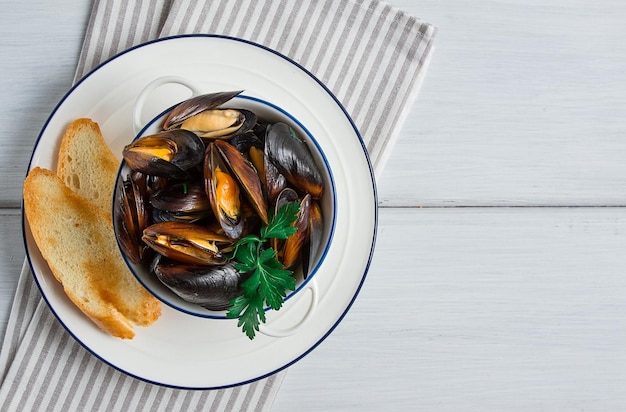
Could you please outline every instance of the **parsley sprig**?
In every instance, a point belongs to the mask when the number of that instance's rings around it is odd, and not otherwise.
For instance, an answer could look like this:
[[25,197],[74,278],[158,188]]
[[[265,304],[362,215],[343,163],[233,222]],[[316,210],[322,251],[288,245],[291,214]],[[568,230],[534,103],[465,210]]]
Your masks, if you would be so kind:
[[300,202],[291,202],[282,206],[274,216],[270,218],[268,225],[261,228],[260,235],[249,235],[242,238],[236,243],[231,258],[235,265],[236,269],[245,274],[252,274],[241,285],[243,293],[230,301],[231,305],[227,313],[228,318],[239,318],[238,325],[251,341],[255,336],[255,331],[259,330],[260,322],[265,323],[266,318],[264,309],[266,305],[275,310],[281,309],[287,290],[295,290],[295,281],[291,270],[285,270],[276,257],[277,252],[267,245],[270,239],[286,239],[297,231],[293,224],[297,218],[300,206]]

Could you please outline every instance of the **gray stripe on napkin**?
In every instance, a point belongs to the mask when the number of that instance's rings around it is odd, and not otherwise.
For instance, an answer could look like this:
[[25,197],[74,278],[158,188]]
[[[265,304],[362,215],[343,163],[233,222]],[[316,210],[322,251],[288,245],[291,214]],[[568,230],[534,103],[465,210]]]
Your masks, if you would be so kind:
[[[421,81],[426,59],[422,58],[430,54],[432,41],[436,31],[434,27],[387,4],[374,0],[359,2],[344,0],[340,1],[326,0],[312,1],[306,7],[294,6],[294,1],[277,5],[270,1],[237,1],[237,12],[230,16],[229,24],[224,26],[224,13],[233,2],[226,0],[213,1],[201,25],[193,18],[199,12],[192,7],[181,7],[166,21],[162,31],[162,36],[196,32],[221,34],[238,37],[251,33],[247,38],[272,48],[290,57],[316,75],[336,96],[351,115],[361,133],[376,173],[380,173],[400,131],[403,109],[412,105]],[[245,26],[233,16],[246,15]],[[174,7],[188,3],[184,1],[174,1]],[[267,15],[270,10],[275,14],[271,19]]]
[[[436,28],[377,0],[315,0],[303,3],[284,0],[197,1],[179,0],[95,0],[75,74],[75,82],[105,60],[130,47],[156,38],[185,33],[220,34],[244,38],[262,44],[288,56],[316,75],[337,97],[353,118],[363,137],[376,173],[380,173],[398,135],[404,119],[417,94],[431,51]],[[128,376],[101,362],[68,335],[42,300],[26,263],[21,274],[0,356],[0,410],[133,411],[179,410],[184,411],[269,411],[285,375],[284,371],[250,384],[228,389],[199,391],[177,390],[144,382]]]

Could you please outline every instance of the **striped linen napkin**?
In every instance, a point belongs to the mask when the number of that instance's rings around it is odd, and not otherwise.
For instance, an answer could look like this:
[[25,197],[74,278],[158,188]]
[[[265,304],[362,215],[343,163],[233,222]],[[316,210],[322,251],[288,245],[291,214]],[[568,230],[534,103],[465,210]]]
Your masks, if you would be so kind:
[[[402,124],[416,96],[428,63],[436,30],[433,26],[377,0],[313,0],[305,3],[286,0],[210,0],[202,1],[180,0],[95,0],[75,76],[75,82],[105,60],[130,47],[154,39],[178,34],[207,33],[240,37],[270,47],[300,63],[328,86],[351,115],[362,135],[377,176],[381,172]],[[0,410],[15,411],[33,410],[146,411],[200,410],[221,411],[269,411],[286,372],[281,372],[249,384],[221,390],[179,390],[152,384],[130,377],[100,361],[71,337],[56,319],[42,299],[26,262],[22,271],[0,355]]]

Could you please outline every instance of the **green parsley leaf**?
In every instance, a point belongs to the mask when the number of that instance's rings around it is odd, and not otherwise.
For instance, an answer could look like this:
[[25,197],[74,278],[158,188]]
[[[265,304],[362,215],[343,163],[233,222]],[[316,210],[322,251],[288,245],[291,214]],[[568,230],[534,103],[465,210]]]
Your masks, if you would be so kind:
[[246,273],[254,269],[256,265],[256,259],[258,243],[250,241],[242,244],[237,244],[237,245],[233,253],[233,257],[232,258],[236,261],[235,266],[237,270],[243,273]]
[[242,273],[252,273],[241,285],[243,293],[230,301],[231,305],[226,313],[228,318],[239,318],[238,325],[251,341],[259,329],[259,325],[266,320],[264,308],[266,305],[275,310],[281,309],[287,290],[295,290],[295,281],[292,271],[284,269],[282,264],[276,259],[276,250],[263,246],[272,238],[285,239],[297,231],[293,224],[297,218],[300,206],[300,202],[293,202],[282,206],[270,220],[267,225],[261,228],[261,237],[253,235],[247,236],[239,240],[235,245],[231,258],[237,269]]
[[292,224],[296,221],[300,205],[298,201],[284,204],[277,213],[269,222],[267,226],[261,229],[261,237],[265,239],[274,238],[281,239],[285,239],[295,233],[296,229]]
[[226,316],[233,318],[237,317],[243,310],[243,313],[239,319],[238,326],[242,328],[243,332],[247,335],[249,339],[253,339],[255,335],[255,331],[259,331],[259,326],[261,321],[265,322],[265,316],[262,297],[260,295],[256,295],[249,297],[242,295],[232,300],[233,304],[229,310]]

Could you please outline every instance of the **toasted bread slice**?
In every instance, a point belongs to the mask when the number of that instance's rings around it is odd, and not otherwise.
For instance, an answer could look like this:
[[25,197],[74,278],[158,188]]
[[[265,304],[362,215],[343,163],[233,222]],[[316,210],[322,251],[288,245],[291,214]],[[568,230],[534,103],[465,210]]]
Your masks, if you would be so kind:
[[58,154],[57,173],[67,186],[76,193],[91,201],[107,214],[111,214],[113,192],[118,168],[120,163],[106,143],[99,128],[98,124],[87,118],[79,118],[72,122],[68,127],[62,139]]
[[43,257],[73,303],[107,333],[122,338],[132,338],[135,334],[132,323],[146,326],[157,320],[161,312],[161,303],[141,286],[126,266],[116,244],[110,215],[101,211],[86,199],[70,190],[54,172],[37,167],[30,171],[24,183],[24,211],[34,238]]

